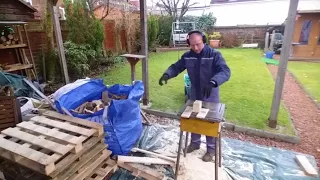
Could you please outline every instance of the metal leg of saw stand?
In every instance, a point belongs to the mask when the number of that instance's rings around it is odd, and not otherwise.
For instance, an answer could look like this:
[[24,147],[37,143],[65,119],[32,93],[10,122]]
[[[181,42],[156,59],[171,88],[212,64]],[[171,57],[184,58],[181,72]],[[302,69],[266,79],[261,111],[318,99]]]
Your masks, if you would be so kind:
[[[212,123],[209,125],[208,122],[199,120],[197,120],[197,123],[204,123],[208,125],[210,126],[208,127],[209,129],[211,124],[213,125],[212,127],[213,131],[211,135],[216,139],[215,148],[215,180],[218,180],[219,176],[219,167],[221,168],[222,163],[221,162],[221,155],[222,157],[221,148],[221,129],[220,127],[222,123]],[[183,139],[183,131],[180,125],[180,135],[179,142],[177,159],[176,163],[175,174],[175,180],[179,179],[178,178],[178,176],[180,161],[181,152]],[[189,132],[187,130],[186,133],[186,139],[184,153],[184,157],[186,157],[186,154],[188,139]],[[183,119],[185,120],[183,121],[182,119],[181,122],[189,123],[188,122],[188,120]],[[189,127],[193,127],[191,123]],[[184,126],[183,130],[185,127],[189,128],[186,126]]]

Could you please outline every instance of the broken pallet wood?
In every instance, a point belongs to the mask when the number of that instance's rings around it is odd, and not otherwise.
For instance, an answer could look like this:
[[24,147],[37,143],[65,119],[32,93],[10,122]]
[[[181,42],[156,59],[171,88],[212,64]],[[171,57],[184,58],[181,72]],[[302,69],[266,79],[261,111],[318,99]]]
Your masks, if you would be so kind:
[[300,155],[296,155],[296,159],[298,163],[303,169],[306,175],[312,176],[314,177],[318,177],[318,173],[317,171],[312,165],[306,157],[307,156]]
[[137,148],[132,148],[131,152],[132,151],[135,152],[139,152],[147,154],[158,157],[165,160],[170,161],[174,163],[176,163],[176,159],[162,155],[163,154],[156,153],[149,151]]
[[[93,137],[94,134],[97,134],[97,129],[90,128],[82,126],[78,126],[75,121],[72,123],[49,119],[42,116],[38,116],[31,118],[31,121],[19,123],[16,128],[8,128],[1,132],[0,137],[0,156],[7,159],[32,169],[42,174],[49,175],[55,171],[58,167],[58,164],[62,161],[61,159],[68,156],[68,154],[77,154],[81,152],[84,147],[84,143]],[[101,135],[97,140],[101,142],[105,138]],[[80,121],[86,121],[85,119]]]
[[118,166],[127,170],[131,172],[133,176],[140,177],[144,178],[148,180],[165,180],[168,178],[165,175],[158,172],[146,166],[142,168],[136,167],[133,164],[129,163],[118,162]]
[[118,161],[116,162],[125,163],[139,163],[148,165],[155,164],[172,165],[174,165],[174,163],[172,162],[157,158],[144,157],[128,156],[118,156]]

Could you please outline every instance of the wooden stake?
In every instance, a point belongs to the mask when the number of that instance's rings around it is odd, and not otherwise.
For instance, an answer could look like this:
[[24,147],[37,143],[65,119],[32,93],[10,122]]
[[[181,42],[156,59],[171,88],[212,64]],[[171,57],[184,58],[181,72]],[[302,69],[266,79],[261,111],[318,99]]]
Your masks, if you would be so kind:
[[286,71],[288,62],[291,45],[293,34],[296,15],[299,0],[291,0],[285,29],[284,36],[283,44],[280,57],[280,63],[278,69],[273,99],[272,106],[269,118],[269,127],[274,128],[276,128],[277,124],[277,120],[280,106],[281,99],[285,76]]

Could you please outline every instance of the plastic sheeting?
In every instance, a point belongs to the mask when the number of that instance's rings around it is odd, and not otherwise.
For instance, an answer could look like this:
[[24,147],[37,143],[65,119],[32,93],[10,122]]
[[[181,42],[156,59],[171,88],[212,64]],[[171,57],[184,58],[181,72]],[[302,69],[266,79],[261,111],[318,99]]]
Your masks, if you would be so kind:
[[[298,153],[273,147],[269,147],[255,144],[233,139],[226,138],[222,138],[223,166],[225,171],[231,179],[238,180],[313,180],[320,179],[308,176],[306,176],[300,166],[296,163],[295,158]],[[159,125],[154,125],[150,126],[145,126],[143,133],[136,146],[143,149],[165,153],[171,148],[171,152],[176,154],[178,145],[179,135],[179,128]],[[304,154],[315,167],[316,167],[316,162],[314,157],[309,155]]]

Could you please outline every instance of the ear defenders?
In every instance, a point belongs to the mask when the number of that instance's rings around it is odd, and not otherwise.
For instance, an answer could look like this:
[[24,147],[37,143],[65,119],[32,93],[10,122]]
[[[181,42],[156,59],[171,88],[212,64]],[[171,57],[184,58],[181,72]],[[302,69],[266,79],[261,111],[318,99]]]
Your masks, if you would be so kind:
[[200,34],[202,36],[202,40],[205,45],[207,41],[207,39],[204,33],[198,30],[192,30],[194,31],[190,31],[187,36],[187,44],[190,45],[189,39],[190,35],[194,34],[195,33]]

